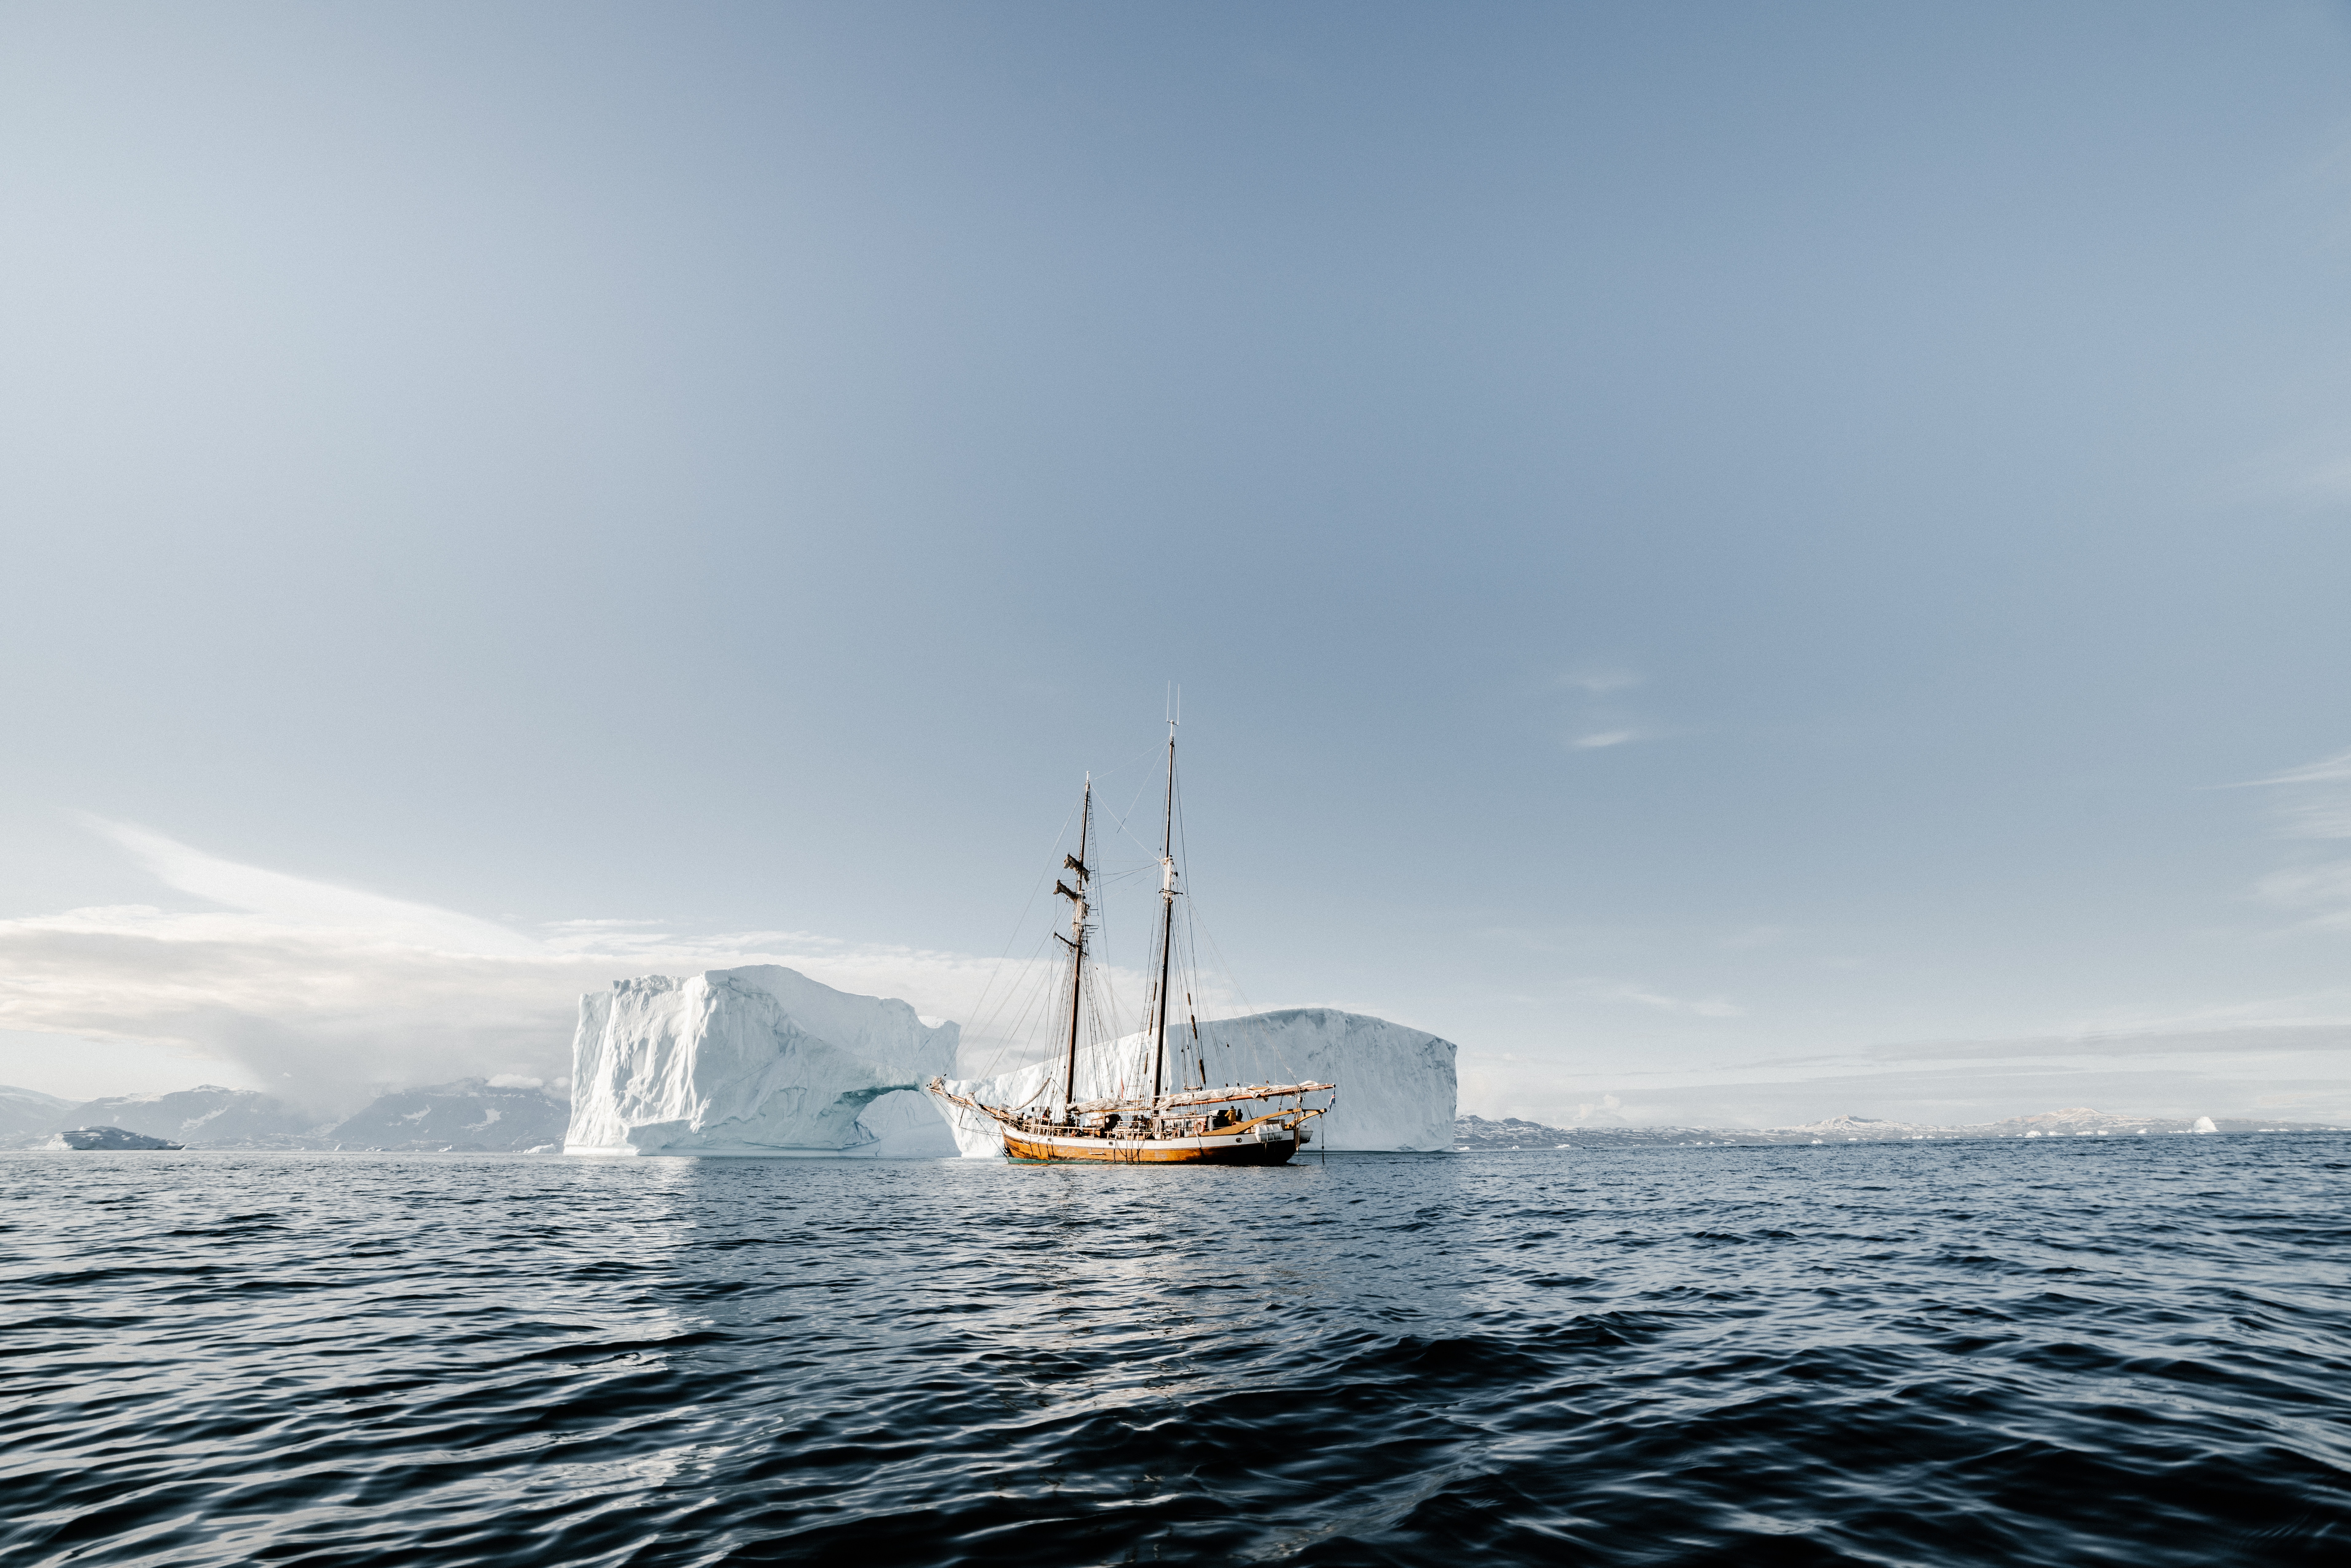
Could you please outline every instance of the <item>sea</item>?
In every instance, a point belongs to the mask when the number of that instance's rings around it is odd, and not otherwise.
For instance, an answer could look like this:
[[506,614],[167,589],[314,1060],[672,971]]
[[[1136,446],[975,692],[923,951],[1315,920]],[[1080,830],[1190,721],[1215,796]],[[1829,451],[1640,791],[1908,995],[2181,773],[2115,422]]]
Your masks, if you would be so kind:
[[2351,1134],[2238,1135],[1316,1156],[1270,1170],[1024,1167],[996,1163],[191,1153],[0,1155],[0,1562],[35,1565],[543,1565],[1295,1563],[1303,1564],[2230,1564],[2351,1562]]

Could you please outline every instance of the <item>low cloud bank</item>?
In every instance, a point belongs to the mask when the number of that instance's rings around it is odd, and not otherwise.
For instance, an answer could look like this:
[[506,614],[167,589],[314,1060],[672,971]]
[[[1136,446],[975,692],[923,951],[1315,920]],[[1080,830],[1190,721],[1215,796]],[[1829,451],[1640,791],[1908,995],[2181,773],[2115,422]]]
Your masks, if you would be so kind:
[[189,912],[142,904],[98,907],[0,921],[0,1030],[183,1048],[242,1069],[251,1080],[320,1115],[350,1113],[384,1089],[478,1077],[535,1080],[559,1089],[566,1078],[578,995],[634,975],[782,963],[840,989],[905,998],[924,1014],[968,1018],[998,965],[969,955],[850,945],[802,933],[752,932],[689,938],[624,922],[573,922],[529,933],[448,911],[225,862],[140,828],[94,823],[168,885],[227,909]]
[[1839,1113],[1946,1127],[1978,1124],[2071,1106],[2092,1106],[2109,1113],[2178,1117],[2267,1117],[2351,1124],[2351,1025],[2305,1024],[2139,1034],[1941,1042],[1876,1047],[1810,1058],[1781,1058],[1713,1071],[1590,1073],[1505,1094],[1503,1074],[1472,1060],[1463,1073],[1465,1107],[1506,1100],[1514,1113],[1562,1126],[1680,1125],[1757,1128],[1802,1124]]
[[[139,904],[0,920],[0,1039],[115,1041],[127,1060],[176,1049],[235,1070],[223,1074],[193,1062],[183,1082],[82,1086],[69,1063],[34,1085],[69,1096],[175,1088],[218,1076],[263,1088],[325,1119],[350,1114],[383,1091],[477,1078],[566,1089],[578,995],[635,976],[778,963],[841,990],[906,999],[922,1014],[964,1022],[967,1076],[1018,1067],[1031,1052],[994,1035],[1029,981],[1026,965],[958,953],[851,944],[796,931],[688,936],[626,921],[573,921],[530,930],[224,861],[142,829],[93,823],[164,883],[216,908],[189,911]],[[1926,1124],[1968,1124],[2074,1105],[2143,1114],[2282,1117],[2351,1124],[2351,1024],[2253,1020],[2241,1016],[2214,1026],[2129,1027],[2064,1038],[1890,1045],[1724,1064],[1714,1070],[1590,1071],[1463,1051],[1461,1109],[1561,1124],[1787,1125],[1846,1113]],[[1120,976],[1121,993],[1140,997],[1139,977]]]

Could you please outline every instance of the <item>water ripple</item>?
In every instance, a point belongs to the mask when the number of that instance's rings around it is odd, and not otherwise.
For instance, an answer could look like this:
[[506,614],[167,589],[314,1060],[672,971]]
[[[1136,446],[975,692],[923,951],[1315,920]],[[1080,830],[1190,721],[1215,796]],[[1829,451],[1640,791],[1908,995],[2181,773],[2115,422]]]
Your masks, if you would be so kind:
[[483,1156],[36,1154],[5,1158],[0,1546],[12,1564],[709,1564],[778,1563],[1085,1564],[1144,1561],[1447,1565],[1468,1556],[1614,1564],[2338,1563],[2351,1557],[2350,1137],[2140,1139],[2118,1145],[1988,1144],[1347,1157],[1275,1170],[1026,1169],[977,1163],[575,1161]]

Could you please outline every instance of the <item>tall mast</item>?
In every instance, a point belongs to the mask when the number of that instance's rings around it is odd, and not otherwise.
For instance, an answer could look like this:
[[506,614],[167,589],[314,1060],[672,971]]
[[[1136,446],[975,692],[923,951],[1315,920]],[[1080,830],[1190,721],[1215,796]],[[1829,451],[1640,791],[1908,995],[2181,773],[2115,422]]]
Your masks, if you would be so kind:
[[1167,779],[1161,861],[1163,916],[1160,936],[1161,962],[1156,989],[1153,1031],[1155,1050],[1152,1093],[1155,1103],[1161,1094],[1164,1077],[1169,994],[1173,910],[1176,895],[1175,862],[1172,857],[1173,803],[1174,800],[1176,721],[1169,717]]
[[1074,1086],[1081,1008],[1089,868],[1085,862],[1089,837],[1091,805],[1091,778],[1088,774],[1081,804],[1081,834],[1077,853],[1065,856],[1065,867],[1074,872],[1078,886],[1073,890],[1056,880],[1056,892],[1072,900],[1071,936],[1064,939],[1071,950],[1071,973],[1065,1077],[1064,1109],[1075,1106]]

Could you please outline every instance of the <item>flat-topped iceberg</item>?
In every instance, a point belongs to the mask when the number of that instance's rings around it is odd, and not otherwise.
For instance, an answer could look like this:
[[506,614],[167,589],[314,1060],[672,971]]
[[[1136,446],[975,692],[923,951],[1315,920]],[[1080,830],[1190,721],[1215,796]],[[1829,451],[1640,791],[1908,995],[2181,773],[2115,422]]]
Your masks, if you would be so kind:
[[906,1002],[840,992],[780,966],[753,966],[681,978],[656,976],[626,980],[582,998],[573,1054],[571,1117],[563,1145],[568,1153],[941,1156],[957,1152],[945,1124],[918,1086],[954,1069],[958,1025],[925,1023]]
[[[1213,1082],[1293,1082],[1311,1080],[1340,1085],[1332,1111],[1310,1124],[1318,1145],[1334,1151],[1434,1151],[1450,1147],[1457,1102],[1456,1045],[1437,1036],[1367,1016],[1328,1009],[1293,1009],[1203,1024]],[[1081,1049],[1077,1066],[1077,1095],[1081,1100],[1134,1093],[1148,1089],[1147,1034],[1134,1034]],[[992,1077],[949,1082],[952,1092],[1001,1108],[1040,1106],[1056,1099],[1067,1061],[1058,1057]],[[963,1155],[980,1158],[1002,1154],[1001,1126],[978,1113],[940,1103]]]

